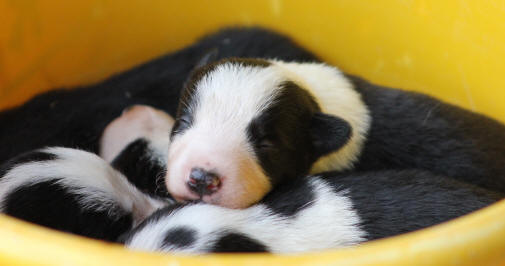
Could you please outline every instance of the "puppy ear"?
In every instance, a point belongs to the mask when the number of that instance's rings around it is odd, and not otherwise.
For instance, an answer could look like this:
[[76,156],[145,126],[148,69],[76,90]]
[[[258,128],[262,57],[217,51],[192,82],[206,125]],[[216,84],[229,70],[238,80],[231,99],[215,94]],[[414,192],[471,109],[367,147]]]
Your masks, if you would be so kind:
[[195,66],[194,69],[197,69],[202,67],[218,59],[219,51],[220,50],[216,47],[214,47],[206,52],[200,59]]
[[318,112],[313,115],[311,123],[310,134],[311,140],[314,148],[315,154],[318,157],[328,154],[337,150],[346,144],[352,135],[352,127],[348,122],[338,117]]
[[187,86],[190,82],[195,73],[198,73],[198,70],[206,65],[207,65],[217,60],[219,55],[219,48],[215,47],[208,50],[204,54],[196,63],[189,73],[189,74],[183,84],[183,88],[186,88]]

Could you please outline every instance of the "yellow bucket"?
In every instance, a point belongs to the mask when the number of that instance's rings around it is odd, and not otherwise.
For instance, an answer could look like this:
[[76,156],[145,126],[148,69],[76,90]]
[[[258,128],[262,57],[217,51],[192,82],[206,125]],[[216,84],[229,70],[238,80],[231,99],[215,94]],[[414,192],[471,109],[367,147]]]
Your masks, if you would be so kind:
[[[380,84],[425,92],[450,102],[491,116],[505,123],[505,2],[493,0],[387,0],[375,1],[339,0],[298,1],[294,0],[182,1],[30,0],[0,0],[0,108],[12,106],[20,103],[35,93],[55,87],[72,86],[92,83],[164,53],[178,49],[192,42],[196,37],[225,25],[263,25],[288,34],[304,46],[345,71],[359,75]],[[292,256],[260,255],[215,255],[190,257],[132,252],[115,245],[64,234],[35,226],[0,215],[0,265],[150,265],[349,265],[505,265],[505,200],[478,212],[442,225],[397,237],[372,242],[350,249]]]

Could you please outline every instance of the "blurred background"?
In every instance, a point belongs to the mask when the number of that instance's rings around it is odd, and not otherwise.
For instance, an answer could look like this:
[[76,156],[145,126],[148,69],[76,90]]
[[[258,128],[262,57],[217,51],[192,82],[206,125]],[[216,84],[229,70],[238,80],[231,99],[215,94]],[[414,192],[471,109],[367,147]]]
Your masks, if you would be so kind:
[[69,87],[97,82],[113,74],[191,43],[197,37],[226,25],[262,25],[287,33],[302,45],[315,52],[325,60],[340,67],[345,71],[360,75],[379,84],[426,92],[456,104],[491,115],[505,122],[505,110],[502,106],[505,96],[505,1],[481,0],[477,1],[403,0],[362,1],[352,0],[320,0],[316,1],[284,0],[199,1],[195,0],[176,1],[156,0],[149,1],[65,0],[0,0],[0,108],[11,106],[21,103],[34,93],[56,87]]

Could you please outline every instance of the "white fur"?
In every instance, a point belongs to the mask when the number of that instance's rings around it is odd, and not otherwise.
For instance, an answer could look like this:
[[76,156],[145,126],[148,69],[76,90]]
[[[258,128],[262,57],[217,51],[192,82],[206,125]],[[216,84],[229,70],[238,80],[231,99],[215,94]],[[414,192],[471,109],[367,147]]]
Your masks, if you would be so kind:
[[82,208],[94,210],[111,210],[112,206],[116,205],[133,214],[134,224],[139,223],[157,209],[166,205],[167,203],[153,198],[141,192],[128,182],[123,175],[111,167],[103,160],[94,154],[80,150],[57,147],[51,147],[40,151],[56,155],[57,159],[48,161],[32,162],[16,165],[11,169],[0,180],[0,211],[4,208],[5,198],[9,193],[22,186],[26,186],[41,182],[54,180],[71,192],[79,195],[78,201]]
[[[336,192],[324,181],[314,176],[310,181],[310,185],[315,194],[315,198],[311,205],[304,208],[293,216],[285,216],[273,213],[264,205],[260,204],[241,210],[228,209],[216,206],[202,204],[190,205],[174,211],[167,216],[155,221],[151,220],[125,244],[130,248],[151,251],[157,251],[191,253],[201,253],[208,252],[212,246],[226,231],[244,234],[266,245],[269,251],[276,253],[293,253],[323,250],[331,248],[340,248],[352,246],[365,241],[366,233],[359,226],[361,220],[354,210],[351,200],[345,196],[346,192]],[[163,246],[163,239],[168,231],[179,227],[189,228],[196,231],[196,242],[184,248],[180,248],[172,246]]]
[[146,105],[135,105],[126,110],[122,115],[111,122],[105,129],[100,139],[100,150],[99,155],[107,162],[111,163],[127,145],[139,138],[143,138],[149,141],[150,147],[154,153],[150,154],[153,157],[150,159],[158,161],[161,164],[166,164],[165,160],[167,156],[169,145],[169,135],[174,123],[174,119],[169,115],[162,111]]
[[287,63],[280,61],[270,61],[274,64],[273,68],[278,68],[283,75],[307,90],[313,95],[324,113],[330,114],[341,118],[349,123],[352,128],[352,135],[346,145],[334,152],[319,159],[313,166],[311,172],[316,173],[333,170],[342,170],[351,169],[361,153],[371,123],[371,119],[368,109],[362,100],[360,94],[356,92],[350,82],[337,68],[321,63]]

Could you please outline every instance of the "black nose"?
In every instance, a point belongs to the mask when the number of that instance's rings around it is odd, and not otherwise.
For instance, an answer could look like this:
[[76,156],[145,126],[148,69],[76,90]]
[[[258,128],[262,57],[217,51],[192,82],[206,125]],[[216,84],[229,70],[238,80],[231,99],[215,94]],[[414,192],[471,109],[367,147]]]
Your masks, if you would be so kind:
[[218,175],[209,171],[207,171],[201,168],[192,168],[189,179],[187,183],[190,189],[196,193],[201,196],[206,195],[211,195],[219,189],[221,183],[220,179]]

